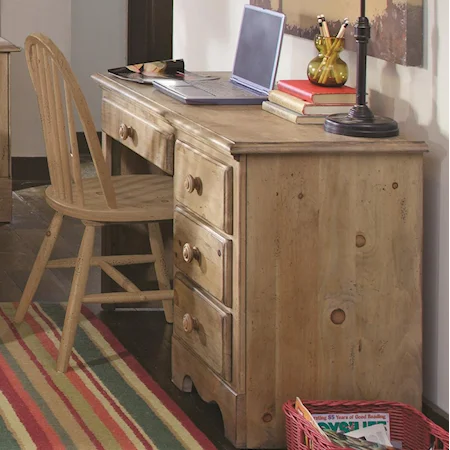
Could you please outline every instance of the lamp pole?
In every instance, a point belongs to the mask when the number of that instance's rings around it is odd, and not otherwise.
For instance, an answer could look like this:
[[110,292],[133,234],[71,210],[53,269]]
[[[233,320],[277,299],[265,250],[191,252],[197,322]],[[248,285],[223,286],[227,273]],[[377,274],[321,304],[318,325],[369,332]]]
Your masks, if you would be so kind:
[[363,119],[373,119],[373,114],[368,107],[366,101],[366,87],[367,65],[367,48],[370,37],[370,24],[368,19],[365,15],[365,0],[361,0],[361,14],[356,23],[354,36],[357,43],[357,61],[356,84],[356,88],[357,92],[356,97],[357,104],[350,110],[349,114],[351,117]]
[[383,117],[375,116],[367,105],[366,98],[367,58],[367,48],[370,37],[370,24],[368,19],[365,15],[365,0],[360,0],[360,17],[358,17],[354,30],[354,36],[357,43],[356,95],[356,103],[350,110],[348,114],[336,114],[328,116],[325,121],[324,126],[325,131],[336,134],[363,137],[390,137],[399,135],[398,124],[392,119]]

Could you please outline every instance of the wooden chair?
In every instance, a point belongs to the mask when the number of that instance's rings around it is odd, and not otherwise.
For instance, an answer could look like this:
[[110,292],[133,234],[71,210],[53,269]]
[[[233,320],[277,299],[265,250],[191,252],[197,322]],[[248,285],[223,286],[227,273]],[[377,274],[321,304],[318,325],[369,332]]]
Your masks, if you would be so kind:
[[[15,315],[15,322],[20,323],[24,318],[46,268],[75,268],[70,292],[56,367],[58,372],[66,372],[78,323],[82,303],[116,303],[162,301],[166,319],[170,324],[173,320],[173,296],[164,258],[164,251],[159,222],[173,219],[173,185],[171,177],[158,175],[128,175],[111,177],[100,144],[90,111],[78,83],[64,55],[48,37],[36,33],[26,39],[25,46],[27,63],[38,100],[45,141],[51,184],[45,192],[47,202],[55,211],[34,264]],[[147,222],[152,255],[93,256],[95,228],[106,224]],[[86,225],[77,257],[50,261],[49,259],[58,236],[64,216],[80,219]],[[154,263],[159,289],[155,291],[140,291],[137,286],[114,267],[142,263]],[[125,292],[84,295],[90,266],[98,266],[123,288]],[[97,178],[82,179],[74,118],[75,110],[81,121],[96,171]]]

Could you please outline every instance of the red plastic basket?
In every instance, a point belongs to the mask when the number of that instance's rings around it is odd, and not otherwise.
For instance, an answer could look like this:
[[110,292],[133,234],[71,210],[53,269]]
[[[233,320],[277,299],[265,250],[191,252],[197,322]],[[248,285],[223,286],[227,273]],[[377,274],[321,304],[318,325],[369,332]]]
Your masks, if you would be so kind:
[[[411,406],[400,403],[381,401],[372,402],[368,401],[301,401],[312,414],[357,413],[374,413],[381,412],[389,414],[391,440],[400,441],[402,445],[402,450],[417,450],[442,449],[449,450],[449,433],[435,424],[421,413]],[[288,450],[334,450],[342,450],[329,442],[299,413],[294,408],[294,401],[284,403],[283,408],[286,418],[286,433]],[[308,441],[308,447],[305,443],[305,436]]]

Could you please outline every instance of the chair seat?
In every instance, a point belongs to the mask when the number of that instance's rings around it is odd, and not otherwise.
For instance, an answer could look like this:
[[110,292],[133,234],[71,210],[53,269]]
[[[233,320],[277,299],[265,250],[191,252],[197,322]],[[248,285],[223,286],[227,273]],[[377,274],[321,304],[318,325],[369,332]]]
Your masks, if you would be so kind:
[[151,175],[125,175],[112,177],[117,203],[117,209],[112,209],[107,206],[98,178],[88,178],[83,180],[84,202],[83,207],[77,203],[78,197],[75,192],[73,203],[60,199],[51,185],[46,190],[46,201],[55,210],[67,216],[75,218],[97,222],[147,222],[173,219],[173,180],[171,176]]

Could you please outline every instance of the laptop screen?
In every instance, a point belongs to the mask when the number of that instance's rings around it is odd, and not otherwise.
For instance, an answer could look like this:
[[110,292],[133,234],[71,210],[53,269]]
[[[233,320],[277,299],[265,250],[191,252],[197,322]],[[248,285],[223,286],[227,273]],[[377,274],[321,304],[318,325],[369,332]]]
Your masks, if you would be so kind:
[[273,11],[245,5],[244,13],[238,43],[233,71],[233,78],[237,77],[243,81],[249,81],[252,86],[262,88],[267,91],[272,89],[274,84],[283,34],[284,28],[284,15]]

